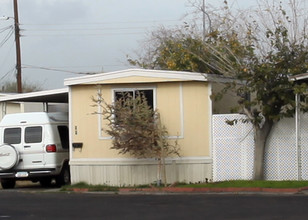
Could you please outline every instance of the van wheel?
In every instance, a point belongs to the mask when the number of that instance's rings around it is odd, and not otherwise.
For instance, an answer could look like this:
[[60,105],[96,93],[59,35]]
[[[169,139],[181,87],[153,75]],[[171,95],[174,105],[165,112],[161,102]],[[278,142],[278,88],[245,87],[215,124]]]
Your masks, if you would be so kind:
[[52,179],[48,177],[49,178],[44,178],[39,180],[41,186],[43,187],[47,187],[51,186],[51,183]]
[[56,185],[60,187],[60,186],[65,185],[71,184],[70,183],[70,172],[69,167],[68,165],[64,165],[64,166],[59,176],[57,177],[56,178]]
[[13,189],[15,187],[16,181],[13,179],[1,179],[1,185],[3,189]]

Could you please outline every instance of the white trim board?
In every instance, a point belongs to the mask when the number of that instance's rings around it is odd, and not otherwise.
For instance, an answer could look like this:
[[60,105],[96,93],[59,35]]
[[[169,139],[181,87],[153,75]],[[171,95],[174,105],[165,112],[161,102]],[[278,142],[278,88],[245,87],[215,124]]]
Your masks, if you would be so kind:
[[159,70],[137,69],[128,69],[119,71],[103,73],[98,74],[79,77],[64,79],[64,85],[69,86],[81,84],[92,84],[96,82],[100,82],[105,80],[109,80],[122,78],[134,76],[145,77],[159,78],[172,79],[176,79],[184,81],[204,81],[227,82],[233,81],[229,78],[221,76],[212,74],[198,73],[194,72],[174,71]]
[[[74,159],[70,160],[70,165],[155,165],[157,164],[157,160],[153,159],[146,159],[126,158],[82,158],[78,159]],[[177,157],[173,158],[166,158],[166,163],[168,164],[176,162],[176,164],[212,164],[213,162],[212,158],[208,157]]]

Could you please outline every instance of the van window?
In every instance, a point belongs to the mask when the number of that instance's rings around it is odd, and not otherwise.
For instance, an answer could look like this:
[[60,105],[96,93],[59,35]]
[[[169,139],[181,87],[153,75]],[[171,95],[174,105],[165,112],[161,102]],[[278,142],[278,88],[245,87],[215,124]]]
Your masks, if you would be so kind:
[[69,136],[68,127],[66,126],[58,126],[58,131],[60,136],[62,148],[64,149],[68,149],[69,147]]
[[4,138],[3,142],[9,144],[20,144],[21,142],[21,128],[6,128],[4,131]]
[[38,143],[42,142],[42,127],[40,126],[37,126],[33,127],[26,127],[25,130],[25,143]]

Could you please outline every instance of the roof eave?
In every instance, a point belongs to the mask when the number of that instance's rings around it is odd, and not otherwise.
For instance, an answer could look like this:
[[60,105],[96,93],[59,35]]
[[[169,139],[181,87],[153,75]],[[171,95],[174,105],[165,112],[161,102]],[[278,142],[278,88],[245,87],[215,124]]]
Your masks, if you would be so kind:
[[186,81],[217,81],[222,82],[229,81],[232,79],[216,75],[202,73],[192,72],[177,71],[159,70],[136,69],[130,69],[126,70],[112,72],[104,73],[89,76],[70,78],[64,80],[64,85],[69,86],[84,84],[88,84],[106,80],[110,80],[115,79],[132,76],[137,76],[157,78],[165,78],[176,79]]

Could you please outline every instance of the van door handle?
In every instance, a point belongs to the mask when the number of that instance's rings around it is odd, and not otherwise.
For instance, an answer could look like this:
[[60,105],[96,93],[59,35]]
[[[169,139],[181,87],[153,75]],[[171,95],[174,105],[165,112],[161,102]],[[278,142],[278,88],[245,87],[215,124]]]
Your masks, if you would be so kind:
[[31,148],[31,146],[24,146],[24,148]]

